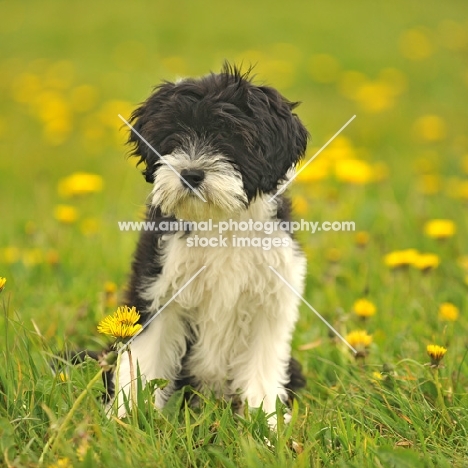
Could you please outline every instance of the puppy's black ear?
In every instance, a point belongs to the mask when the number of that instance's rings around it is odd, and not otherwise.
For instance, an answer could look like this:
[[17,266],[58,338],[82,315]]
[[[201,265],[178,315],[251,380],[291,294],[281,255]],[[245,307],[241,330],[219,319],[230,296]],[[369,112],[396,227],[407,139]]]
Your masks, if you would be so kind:
[[274,89],[266,86],[250,88],[249,105],[260,127],[260,136],[262,134],[261,151],[268,164],[268,170],[263,174],[261,191],[268,192],[277,189],[278,182],[283,180],[288,170],[296,165],[305,154],[309,133],[293,110],[299,103],[290,102]]
[[147,182],[154,183],[154,173],[159,162],[159,157],[156,151],[160,154],[164,151],[162,144],[167,136],[168,130],[168,126],[167,119],[164,112],[175,84],[167,82],[156,88],[154,93],[132,113],[130,120],[133,130],[131,130],[127,143],[133,147],[131,155],[139,158],[138,165],[143,163],[145,167],[142,172]]

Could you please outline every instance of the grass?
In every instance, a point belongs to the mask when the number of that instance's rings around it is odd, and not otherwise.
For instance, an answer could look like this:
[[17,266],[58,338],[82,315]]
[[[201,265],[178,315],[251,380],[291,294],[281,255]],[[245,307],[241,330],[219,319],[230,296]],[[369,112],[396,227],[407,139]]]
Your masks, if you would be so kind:
[[[0,238],[0,275],[8,279],[0,298],[0,352],[4,358],[0,370],[0,460],[4,466],[225,466],[462,467],[468,465],[467,263],[468,137],[467,6],[462,2],[395,2],[390,6],[366,0],[352,5],[344,0],[327,4],[240,2],[223,6],[204,0],[200,2],[115,3],[49,1],[5,4],[1,41],[9,46],[0,64],[0,180],[2,203]],[[52,355],[67,348],[102,349],[108,342],[96,332],[97,322],[120,303],[137,234],[118,232],[117,220],[137,220],[149,190],[135,166],[126,160],[125,136],[116,113],[126,114],[148,95],[153,85],[177,75],[197,75],[218,69],[224,59],[256,63],[257,78],[279,88],[289,99],[303,101],[297,111],[312,134],[308,158],[355,113],[357,117],[328,151],[322,152],[291,188],[297,217],[315,221],[353,220],[367,241],[359,243],[355,232],[301,233],[300,239],[309,261],[305,298],[343,334],[363,328],[373,337],[365,359],[356,359],[304,305],[293,341],[293,354],[303,365],[308,384],[294,407],[292,423],[271,434],[262,411],[235,417],[227,403],[200,394],[200,408],[185,407],[178,392],[163,412],[156,412],[147,402],[149,389],[138,388],[138,411],[128,419],[107,419],[100,401],[99,366],[90,361],[53,376],[49,364]],[[60,180],[82,170],[103,178],[104,190],[86,196],[66,198],[57,191]],[[440,266],[424,273],[413,264],[393,269],[384,263],[385,254],[409,248],[438,255]],[[424,235],[426,221],[442,218],[454,221],[456,234],[442,241]],[[439,369],[430,368],[425,346],[434,343],[448,348]],[[353,303],[363,297],[376,305],[377,313],[364,321],[353,312]],[[77,220],[66,224],[54,218],[54,208],[61,203],[77,209]],[[455,305],[460,315],[452,321],[439,316],[439,306],[446,301]]]

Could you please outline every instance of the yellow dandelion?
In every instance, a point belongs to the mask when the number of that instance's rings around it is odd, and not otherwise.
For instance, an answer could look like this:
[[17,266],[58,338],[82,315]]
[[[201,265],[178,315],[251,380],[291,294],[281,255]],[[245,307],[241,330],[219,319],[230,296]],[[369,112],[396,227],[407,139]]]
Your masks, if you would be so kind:
[[339,249],[335,248],[328,248],[326,252],[326,257],[329,262],[334,263],[339,262],[342,256],[341,252]]
[[360,86],[356,94],[356,100],[364,111],[368,113],[379,113],[394,106],[395,101],[393,88],[384,82],[378,81],[373,81],[371,82],[367,82]]
[[308,210],[308,205],[307,200],[304,196],[296,195],[293,199],[292,201],[294,209],[295,212],[299,215],[304,216],[307,214]]
[[342,160],[336,161],[335,166],[335,174],[337,179],[343,182],[358,185],[363,185],[373,181],[373,176],[372,167],[367,162],[356,159],[346,159]]
[[102,191],[103,185],[103,180],[101,176],[94,174],[81,172],[77,172],[61,180],[58,185],[58,191],[61,196],[66,197],[85,195]]
[[57,265],[60,261],[60,257],[58,251],[53,249],[49,249],[46,253],[46,262],[50,265]]
[[86,218],[81,221],[80,226],[80,231],[86,236],[91,236],[99,232],[100,227],[100,223],[99,219],[90,217],[92,218]]
[[411,29],[404,32],[400,38],[400,50],[403,56],[408,59],[414,61],[421,61],[428,58],[433,54],[434,48],[425,30],[417,28],[419,29]]
[[422,140],[430,142],[435,142],[443,140],[446,136],[447,131],[445,122],[440,116],[429,114],[431,115],[425,115],[416,120],[414,124],[414,131],[416,136]]
[[107,294],[111,294],[116,292],[117,290],[117,286],[114,282],[108,281],[106,281],[104,285],[104,289]]
[[346,336],[346,340],[350,345],[359,350],[360,349],[369,347],[372,342],[372,336],[368,334],[365,330],[357,330],[351,332]]
[[78,214],[77,210],[73,206],[67,205],[57,205],[54,209],[54,217],[62,223],[67,224],[71,224],[75,222],[78,218]]
[[397,251],[391,252],[384,257],[384,262],[388,267],[392,268],[403,267],[411,265],[415,262],[419,254],[417,250],[413,249],[405,249],[407,250]]
[[439,317],[441,320],[450,321],[455,321],[458,319],[459,315],[459,310],[455,305],[451,303],[445,302],[446,303],[442,303],[439,307]]
[[421,193],[425,195],[432,195],[437,194],[440,190],[441,184],[439,176],[434,174],[423,174],[419,179],[417,183],[417,190]]
[[142,327],[142,325],[137,323],[141,315],[137,312],[135,307],[122,306],[118,308],[114,314],[108,316],[101,321],[98,326],[98,332],[104,334],[110,335],[116,338],[127,338],[136,334]]
[[[324,179],[329,175],[329,162],[324,159],[317,159],[310,163],[305,168],[301,170],[304,164],[300,165],[297,169],[298,174],[296,180],[300,182],[304,182],[306,183],[310,182],[317,181]],[[305,163],[308,160],[306,155]]]
[[384,378],[383,374],[382,373],[378,371],[374,371],[373,373],[372,371],[372,380],[376,382],[382,381]]
[[418,254],[415,258],[413,264],[414,267],[422,271],[428,271],[434,269],[438,267],[440,263],[440,259],[438,255],[429,253],[424,254]]
[[426,236],[437,239],[445,239],[451,237],[455,234],[456,230],[456,226],[454,222],[450,220],[444,219],[435,219],[427,222],[424,227],[424,232]]
[[355,314],[362,318],[367,318],[373,316],[376,312],[376,308],[374,304],[370,301],[366,299],[359,299],[354,303],[353,308]]
[[0,278],[0,292],[3,291],[4,288],[7,280],[5,279],[7,278],[1,277]]
[[70,460],[71,459],[64,457],[66,458],[61,458],[56,461],[55,463],[48,465],[48,468],[71,468],[74,466],[73,465]]
[[446,353],[447,349],[441,346],[430,344],[432,345],[428,345],[426,349],[428,354],[431,359],[431,364],[434,366],[438,366],[439,363]]
[[364,247],[368,244],[370,237],[369,233],[365,231],[358,231],[355,236],[355,241],[356,245],[360,247]]
[[468,255],[461,255],[457,260],[457,262],[460,267],[467,272],[468,272]]
[[5,247],[1,249],[0,250],[0,262],[8,264],[13,264],[18,262],[21,258],[21,252],[19,248],[12,246],[8,246],[10,247]]

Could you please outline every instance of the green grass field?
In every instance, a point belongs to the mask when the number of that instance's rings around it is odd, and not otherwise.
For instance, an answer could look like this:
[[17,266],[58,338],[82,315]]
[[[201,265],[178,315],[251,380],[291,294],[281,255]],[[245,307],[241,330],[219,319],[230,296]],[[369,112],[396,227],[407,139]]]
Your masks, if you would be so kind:
[[[468,4],[462,1],[358,2],[218,2],[203,0],[199,2],[47,1],[2,2],[0,82],[0,276],[7,279],[0,296],[0,465],[10,467],[215,466],[238,467],[468,467],[468,240]],[[98,365],[90,361],[54,377],[48,364],[52,355],[67,348],[101,349],[110,342],[96,331],[98,322],[120,305],[138,233],[120,233],[116,221],[139,220],[150,188],[127,157],[126,134],[116,114],[128,115],[160,81],[219,70],[223,61],[255,65],[256,80],[276,87],[291,100],[303,101],[297,111],[311,133],[308,159],[354,114],[357,118],[305,169],[290,189],[298,217],[313,221],[355,221],[356,231],[303,233],[299,237],[309,261],[305,298],[344,336],[361,329],[368,335],[348,336],[365,356],[357,359],[304,305],[293,341],[293,355],[303,364],[308,386],[299,395],[291,423],[270,434],[263,412],[234,417],[228,404],[205,396],[198,410],[182,406],[179,393],[161,414],[144,402],[149,390],[139,389],[138,411],[127,419],[107,419],[98,398],[101,388]],[[99,175],[86,195],[65,178],[81,172]],[[431,368],[426,346],[441,345],[447,350],[439,365]]]

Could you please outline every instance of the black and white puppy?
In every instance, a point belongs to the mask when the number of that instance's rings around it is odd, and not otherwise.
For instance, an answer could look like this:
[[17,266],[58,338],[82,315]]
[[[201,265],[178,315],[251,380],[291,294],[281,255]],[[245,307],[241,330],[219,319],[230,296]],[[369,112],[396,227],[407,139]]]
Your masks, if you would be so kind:
[[[170,384],[163,390],[156,390],[155,405],[161,408],[174,391],[188,384],[200,391],[230,398],[236,396],[253,408],[261,406],[266,413],[274,412],[277,397],[284,401],[304,383],[299,364],[291,358],[291,338],[298,315],[299,298],[269,266],[273,267],[297,292],[302,293],[306,269],[305,257],[288,232],[277,230],[271,234],[252,230],[237,231],[233,228],[223,232],[228,246],[204,247],[194,245],[195,236],[219,238],[219,233],[193,230],[170,232],[146,231],[142,233],[135,255],[126,303],[137,308],[145,325],[164,305],[164,310],[132,342],[132,353],[144,380],[159,378],[170,380]],[[176,83],[164,82],[131,116],[133,128],[129,141],[144,167],[144,176],[153,186],[147,220],[175,219],[198,222],[211,220],[215,223],[229,220],[266,222],[289,220],[290,203],[283,195],[268,201],[285,183],[306,149],[308,132],[293,111],[297,104],[288,101],[272,88],[253,84],[248,74],[226,64],[219,74],[210,74],[199,79],[185,79]],[[235,236],[254,238],[281,237],[280,246],[270,248],[233,246]],[[128,395],[130,391],[130,373],[127,353],[123,353],[117,388]],[[148,143],[162,155],[162,159],[149,147]],[[126,411],[121,405],[120,416]],[[205,269],[192,279],[203,266]]]

